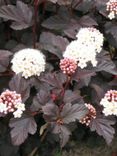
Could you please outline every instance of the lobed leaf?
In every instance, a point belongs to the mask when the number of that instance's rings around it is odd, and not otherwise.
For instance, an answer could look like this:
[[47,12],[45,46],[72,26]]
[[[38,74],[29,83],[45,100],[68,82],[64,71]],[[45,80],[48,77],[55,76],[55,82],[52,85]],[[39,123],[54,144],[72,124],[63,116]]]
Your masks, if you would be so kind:
[[11,28],[17,30],[19,30],[27,28],[31,26],[32,24],[32,14],[33,16],[31,8],[28,7],[28,5],[18,0],[16,4],[16,6],[12,5],[5,5],[0,8],[0,17],[4,18],[6,20],[11,20],[13,21],[11,25]]
[[26,115],[22,116],[21,118],[15,119],[16,118],[11,119],[9,125],[11,129],[12,127],[11,133],[10,131],[12,142],[14,145],[19,145],[23,143],[26,139],[28,136],[28,134],[33,134],[31,135],[35,134],[35,133],[37,129],[37,125],[33,117]]
[[70,130],[66,127],[68,126],[62,125],[55,125],[53,130],[52,133],[57,134],[58,134],[60,139],[60,143],[61,147],[64,147],[65,145],[68,141],[71,134]]
[[73,105],[70,103],[66,103],[63,108],[61,113],[61,117],[62,117],[64,123],[67,124],[72,122],[76,122],[74,121],[78,120],[82,119],[86,115],[88,111],[84,104],[73,104]]
[[110,125],[114,125],[115,124],[115,120],[114,120],[110,118],[102,117],[104,116],[100,115],[95,118],[97,119],[92,119],[90,125],[89,124],[91,131],[96,131],[100,136],[104,136],[102,137],[106,140],[107,144],[110,144],[111,143],[115,133],[115,131],[113,127]]
[[10,90],[16,91],[17,93],[21,94],[21,96],[24,103],[29,97],[30,93],[30,88],[29,81],[23,78],[21,73],[16,75],[11,79],[10,83],[9,81],[9,86]]
[[2,72],[6,71],[6,70],[8,66],[10,61],[10,56],[13,54],[9,51],[5,50],[0,50],[0,72]]
[[40,35],[40,39],[41,49],[42,49],[46,50],[57,56],[57,57],[61,59],[62,57],[62,52],[65,51],[66,47],[69,43],[69,41],[65,38],[61,36],[57,36],[52,33],[48,32],[44,32]]

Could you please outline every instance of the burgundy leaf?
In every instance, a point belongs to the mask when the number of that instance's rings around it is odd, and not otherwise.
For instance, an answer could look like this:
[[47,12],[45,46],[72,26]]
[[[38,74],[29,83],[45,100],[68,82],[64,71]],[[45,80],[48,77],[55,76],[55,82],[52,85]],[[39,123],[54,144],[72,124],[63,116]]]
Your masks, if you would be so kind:
[[111,44],[115,47],[117,48],[117,23],[114,23],[114,24],[110,22],[109,22],[105,24],[105,28],[107,36],[107,38],[110,43]]
[[106,51],[102,51],[99,55],[98,53],[97,59],[98,63],[96,67],[96,70],[94,71],[105,71],[112,74],[117,75],[117,69],[115,68],[115,64],[114,63],[111,59],[109,54],[110,53]]
[[33,118],[30,116],[24,115],[24,116],[18,119],[11,119],[9,124],[10,128],[12,128],[11,132],[11,136],[12,142],[14,145],[19,145],[23,143],[28,136],[28,134],[33,134],[31,135],[35,134],[35,133],[37,129],[37,125],[34,119],[35,118]]
[[0,50],[0,72],[4,72],[7,68],[9,64],[10,58],[9,57],[13,54],[9,51],[5,50]]
[[70,14],[69,14],[65,9],[63,14],[63,11],[60,10],[59,13],[59,15],[56,15],[49,18],[42,23],[42,26],[49,29],[56,30],[60,31],[66,35],[71,38],[76,39],[76,35],[79,30],[81,27],[81,25],[80,25],[78,20],[71,18]]
[[64,147],[65,145],[68,141],[71,134],[70,130],[64,125],[55,125],[53,130],[52,133],[57,134],[58,134],[60,139],[60,143],[61,147]]
[[53,87],[51,88],[62,89],[63,87],[63,83],[65,82],[66,78],[66,76],[64,74],[60,73],[48,73],[43,76],[39,78],[41,79],[40,80],[44,82],[45,82],[51,86]]
[[93,8],[95,3],[94,4],[94,0],[74,0],[73,7],[75,9],[79,11],[83,11],[81,12],[86,13],[89,11]]
[[0,17],[4,18],[6,21],[6,19],[8,20],[12,20],[13,22],[11,26],[11,28],[16,29],[14,30],[19,30],[27,28],[31,26],[32,24],[32,10],[28,7],[29,6],[20,1],[17,1],[17,2],[16,6],[12,5],[6,5],[1,7],[0,10]]
[[33,104],[31,106],[31,110],[36,111],[37,111],[43,106],[50,101],[50,96],[49,92],[42,90],[40,90],[37,95],[38,96],[35,96],[33,100]]
[[42,106],[42,110],[44,114],[46,121],[53,121],[57,119],[58,113],[59,111],[58,106],[57,106],[53,103],[48,103],[44,106]]
[[81,94],[77,91],[73,91],[73,92],[70,90],[66,90],[65,93],[64,98],[64,102],[67,103],[73,103],[77,101],[78,103],[82,103],[81,102],[83,103],[83,99],[80,95]]
[[79,68],[75,73],[73,77],[73,80],[77,81],[78,83],[79,81],[79,85],[81,82],[84,86],[88,86],[89,82],[90,84],[91,77],[96,75],[96,73],[94,71],[90,70],[84,70],[86,69],[83,70]]
[[61,116],[63,120],[64,123],[67,124],[71,122],[75,122],[76,120],[80,120],[81,119],[86,115],[88,111],[84,104],[73,104],[73,105],[70,103],[66,103],[63,108],[62,113],[61,111]]
[[17,93],[21,94],[21,96],[24,103],[29,97],[30,93],[30,88],[29,81],[23,78],[22,75],[23,74],[18,74],[14,76],[9,83],[10,90],[16,91]]
[[95,0],[95,3],[96,7],[100,13],[101,15],[102,13],[102,15],[107,17],[108,13],[106,9],[106,2],[107,4],[108,0],[102,0],[104,1],[100,0]]
[[97,26],[98,25],[96,21],[89,16],[85,15],[87,16],[83,16],[79,21],[80,24],[85,27]]
[[59,0],[46,0],[53,3],[55,3]]
[[95,131],[101,136],[103,136],[107,143],[108,144],[110,144],[111,143],[115,133],[115,131],[113,127],[110,125],[114,125],[115,124],[115,120],[111,119],[101,116],[97,116],[96,119],[92,119],[90,125],[89,124],[91,131]]
[[62,52],[66,49],[66,47],[69,43],[69,41],[65,38],[61,36],[57,36],[52,33],[48,32],[43,32],[40,37],[40,40],[41,48],[50,52],[53,54],[54,54],[60,58],[61,60],[62,56]]
[[93,87],[92,95],[93,93],[92,97],[92,101],[98,103],[99,105],[99,103],[104,96],[105,92],[105,90],[99,85],[93,83],[94,84],[91,84],[92,89]]
[[73,0],[59,0],[56,2],[60,5],[70,5],[71,4]]

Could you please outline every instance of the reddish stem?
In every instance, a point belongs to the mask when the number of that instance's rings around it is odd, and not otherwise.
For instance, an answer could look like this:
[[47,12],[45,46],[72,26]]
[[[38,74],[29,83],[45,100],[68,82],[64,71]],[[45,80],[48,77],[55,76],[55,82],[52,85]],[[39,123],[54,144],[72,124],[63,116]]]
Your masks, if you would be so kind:
[[13,76],[14,74],[14,72],[10,71],[5,71],[7,72],[0,73],[0,76]]
[[37,23],[38,9],[39,4],[39,0],[35,0],[34,3],[34,23],[32,28],[33,34],[33,48],[36,48],[36,33]]

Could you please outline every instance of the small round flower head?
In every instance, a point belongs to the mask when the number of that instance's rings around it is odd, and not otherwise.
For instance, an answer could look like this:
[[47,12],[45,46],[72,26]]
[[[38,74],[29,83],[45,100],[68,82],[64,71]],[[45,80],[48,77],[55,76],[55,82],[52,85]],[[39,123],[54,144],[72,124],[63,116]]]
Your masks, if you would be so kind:
[[103,44],[103,40],[104,40],[103,36],[97,29],[88,27],[89,28],[81,28],[77,35],[76,34],[77,40],[71,42],[67,47],[63,55],[64,59],[65,58],[73,59],[78,62],[78,66],[82,68],[85,68],[87,66],[87,62],[91,62],[94,67],[97,65],[96,55],[101,52]]
[[67,58],[63,58],[65,59],[60,60],[60,68],[63,72],[64,73],[68,75],[72,75],[74,72],[75,74],[75,72],[77,68],[77,62],[75,60]]
[[40,76],[41,72],[44,72],[45,70],[45,64],[46,64],[44,55],[38,50],[34,49],[25,49],[18,51],[14,56],[11,62],[12,64],[12,70],[17,74],[21,72],[22,72],[22,76],[27,79],[28,78],[32,76]]
[[104,107],[103,112],[105,115],[105,116],[112,115],[116,115],[117,117],[117,91],[115,90],[111,90],[107,91],[107,92],[104,97],[103,100],[102,98],[100,104]]
[[117,0],[109,0],[106,4],[107,8],[106,9],[109,13],[108,17],[109,17],[110,20],[114,19],[117,14]]
[[24,109],[25,111],[25,106],[22,102],[21,95],[16,93],[15,91],[13,91],[7,90],[3,92],[0,96],[0,113],[5,115],[6,114],[13,112],[13,115],[15,111],[21,111],[23,114]]
[[85,105],[88,109],[89,112],[88,113],[84,118],[79,121],[81,123],[87,125],[85,126],[89,126],[89,125],[91,121],[91,120],[96,118],[96,109],[90,104],[85,104]]

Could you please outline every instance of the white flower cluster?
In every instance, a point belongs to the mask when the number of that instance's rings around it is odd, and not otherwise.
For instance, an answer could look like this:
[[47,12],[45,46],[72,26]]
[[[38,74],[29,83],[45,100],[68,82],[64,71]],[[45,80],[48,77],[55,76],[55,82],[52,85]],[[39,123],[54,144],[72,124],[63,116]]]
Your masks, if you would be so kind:
[[68,58],[73,59],[78,62],[78,66],[82,68],[85,68],[87,66],[87,62],[91,62],[94,67],[95,65],[96,67],[97,63],[96,57],[97,53],[100,53],[102,49],[104,39],[103,34],[100,33],[99,30],[96,29],[91,27],[86,27],[88,28],[81,28],[77,35],[76,34],[77,40],[71,42],[67,47],[63,55],[64,58]]
[[100,104],[104,107],[103,112],[105,115],[105,116],[112,115],[116,115],[117,117],[117,91],[115,90],[111,90],[107,92],[102,100],[101,100]]
[[114,19],[117,14],[117,0],[109,0],[106,4],[107,8],[106,9],[109,13],[108,17],[110,20]]
[[44,55],[38,50],[34,49],[25,49],[18,51],[14,56],[11,62],[12,64],[12,70],[17,74],[21,72],[22,72],[22,76],[27,79],[28,78],[32,76],[40,76],[41,72],[44,72],[45,70],[45,64],[46,64]]
[[4,115],[2,116],[9,114],[7,113],[11,113],[12,112],[14,116],[14,118],[20,118],[25,110],[25,105],[26,104],[22,103],[21,95],[16,93],[15,91],[13,91],[7,90],[3,92],[0,96],[0,114]]

